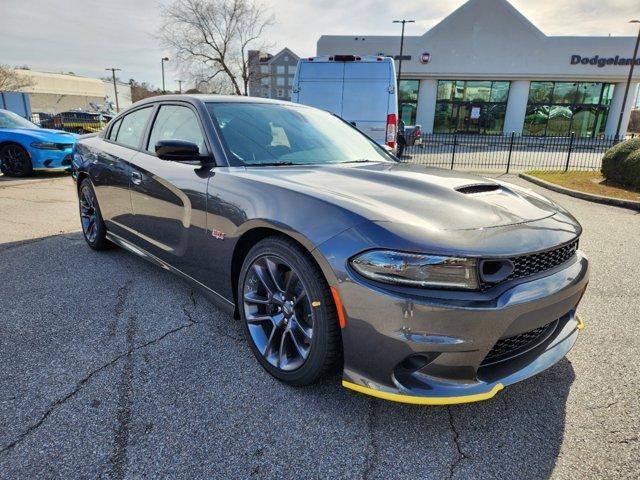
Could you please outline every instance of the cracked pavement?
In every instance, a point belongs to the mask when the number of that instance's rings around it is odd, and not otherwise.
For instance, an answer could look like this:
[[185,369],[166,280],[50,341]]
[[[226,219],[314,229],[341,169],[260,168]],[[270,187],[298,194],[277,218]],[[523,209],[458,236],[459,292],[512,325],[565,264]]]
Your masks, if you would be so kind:
[[[120,249],[98,253],[90,251],[81,239],[72,182],[67,176],[40,176],[32,181],[0,180],[0,478],[328,478],[559,478],[638,478],[640,418],[640,291],[640,215],[628,210],[593,204],[550,192],[543,192],[574,212],[585,228],[581,245],[592,261],[592,280],[579,312],[588,326],[567,358],[543,374],[503,390],[492,401],[447,407],[422,407],[384,402],[343,389],[335,376],[316,386],[298,389],[280,384],[261,369],[246,345],[239,324],[209,303],[205,297],[178,278]],[[543,191],[513,176],[505,179]]]

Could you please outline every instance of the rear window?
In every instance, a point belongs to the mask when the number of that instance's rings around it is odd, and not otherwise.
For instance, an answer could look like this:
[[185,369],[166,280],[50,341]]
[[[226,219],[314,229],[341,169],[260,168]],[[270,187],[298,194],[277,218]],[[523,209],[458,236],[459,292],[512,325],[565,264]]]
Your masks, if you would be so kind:
[[135,111],[124,116],[121,121],[116,137],[117,143],[134,148],[139,148],[144,133],[147,122],[152,111],[152,107],[150,106]]
[[122,121],[122,119],[118,119],[113,125],[110,130],[108,138],[111,140],[115,141],[116,139],[117,133]]

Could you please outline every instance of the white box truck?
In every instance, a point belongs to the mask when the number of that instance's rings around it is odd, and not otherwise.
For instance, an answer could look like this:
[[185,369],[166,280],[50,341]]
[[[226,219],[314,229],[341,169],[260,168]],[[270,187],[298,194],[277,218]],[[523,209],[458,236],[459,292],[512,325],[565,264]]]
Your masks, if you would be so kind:
[[385,144],[395,149],[398,114],[395,65],[391,57],[371,56],[335,55],[299,59],[292,89],[292,101],[298,103],[326,110],[337,115],[354,126],[380,144]]

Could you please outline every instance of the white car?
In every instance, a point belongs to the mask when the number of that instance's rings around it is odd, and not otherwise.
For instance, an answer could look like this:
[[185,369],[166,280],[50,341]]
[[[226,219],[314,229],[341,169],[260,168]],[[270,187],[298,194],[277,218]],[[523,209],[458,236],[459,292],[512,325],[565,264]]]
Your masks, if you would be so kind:
[[377,56],[334,55],[301,59],[298,63],[292,91],[292,101],[298,103],[326,110],[337,115],[357,128],[378,143],[395,149],[398,114],[395,64],[392,58]]

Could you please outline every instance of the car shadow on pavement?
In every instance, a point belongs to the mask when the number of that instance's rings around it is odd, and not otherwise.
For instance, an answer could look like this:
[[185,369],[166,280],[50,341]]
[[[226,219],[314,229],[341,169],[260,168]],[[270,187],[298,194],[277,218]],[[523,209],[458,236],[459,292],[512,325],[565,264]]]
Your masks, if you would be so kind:
[[27,182],[61,178],[64,177],[69,177],[71,176],[69,172],[40,172],[36,171],[31,175],[27,177],[11,177],[4,175],[0,172],[0,185],[4,185],[19,184]]
[[558,458],[564,436],[566,403],[575,374],[567,358],[536,377],[506,388],[490,401],[445,407],[414,406],[383,401],[341,388],[339,374],[307,388],[290,388],[267,375],[253,358],[243,338],[240,323],[220,311],[179,278],[123,250],[92,252],[84,243],[81,232],[0,244],[0,274],[3,279],[0,328],[4,346],[0,351],[0,362],[9,374],[0,378],[0,388],[7,394],[0,399],[0,470],[14,477],[37,477],[44,472],[83,472],[88,476],[177,476],[212,478],[225,472],[229,478],[301,478],[306,476],[342,478],[550,478]]
[[[567,400],[575,375],[571,363],[567,358],[531,379],[507,387],[491,399],[482,402],[441,407],[409,405],[389,402],[348,391],[336,395],[340,397],[346,395],[357,405],[356,409],[361,417],[358,421],[353,418],[344,421],[364,424],[364,431],[369,437],[370,448],[373,452],[369,469],[372,477],[384,477],[384,471],[398,472],[398,477],[419,478],[551,478],[562,446],[565,428]],[[448,458],[441,467],[448,473],[441,475],[436,473],[443,457]],[[353,415],[351,408],[344,414]],[[339,383],[339,377],[330,381]],[[336,404],[343,405],[349,402],[343,401]],[[336,415],[344,411],[337,408]]]

